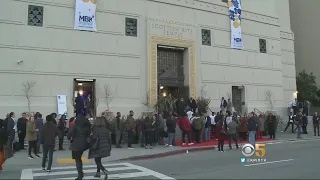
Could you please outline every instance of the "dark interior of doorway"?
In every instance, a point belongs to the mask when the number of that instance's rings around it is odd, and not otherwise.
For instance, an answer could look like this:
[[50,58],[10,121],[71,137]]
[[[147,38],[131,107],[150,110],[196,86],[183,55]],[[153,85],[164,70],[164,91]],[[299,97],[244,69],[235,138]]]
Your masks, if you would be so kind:
[[158,96],[162,96],[165,97],[171,95],[172,98],[178,99],[182,98],[187,99],[189,98],[189,87],[187,86],[175,86],[171,85],[159,84],[158,87],[159,91],[158,92]]
[[[93,105],[93,116],[97,115],[96,114],[96,106],[95,84],[96,80],[94,79],[82,79],[78,78],[77,80],[75,77],[74,82],[74,89],[73,91],[74,99],[73,101],[74,103],[77,96],[78,92],[81,96],[84,103],[86,99],[89,94],[91,95],[91,97]],[[83,112],[86,117],[87,113],[86,115],[86,109],[83,109]],[[76,114],[76,110],[74,107],[74,114]]]

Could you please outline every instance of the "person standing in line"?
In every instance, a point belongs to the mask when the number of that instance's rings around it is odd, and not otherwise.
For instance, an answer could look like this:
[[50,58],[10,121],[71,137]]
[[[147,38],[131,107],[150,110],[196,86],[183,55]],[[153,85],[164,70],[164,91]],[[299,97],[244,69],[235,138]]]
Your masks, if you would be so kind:
[[44,125],[42,117],[42,114],[38,113],[37,117],[35,117],[36,119],[36,127],[37,133],[36,131],[37,137],[37,152],[40,153],[41,153],[40,150],[41,141],[40,140],[40,132],[41,132]]
[[92,129],[91,142],[91,146],[89,150],[88,158],[91,159],[95,158],[94,159],[97,166],[97,171],[95,175],[93,176],[96,178],[100,178],[101,176],[100,171],[102,171],[105,175],[104,179],[108,179],[108,172],[102,164],[101,160],[102,158],[110,156],[111,152],[111,140],[109,131],[109,124],[107,120],[103,117],[97,117],[93,124]]
[[249,142],[254,148],[255,146],[256,138],[256,134],[257,128],[258,126],[256,117],[254,116],[254,112],[251,112],[248,117],[249,118],[248,121],[248,128]]
[[208,117],[210,117],[211,125],[210,124],[211,128],[211,131],[213,138],[216,138],[215,129],[216,124],[215,119],[216,116],[214,112],[212,112],[212,114]]
[[308,134],[307,129],[308,122],[308,118],[305,113],[304,115],[303,113],[302,122],[302,133],[304,134]]
[[84,103],[84,102],[81,95],[79,94],[81,93],[77,93],[77,97],[75,98],[75,102],[76,116],[81,115],[83,115]]
[[116,136],[116,148],[122,148],[121,145],[122,128],[122,126],[121,113],[119,112],[117,112],[117,114],[115,118],[114,119],[114,123],[113,121],[114,127],[114,128]]
[[176,123],[175,118],[172,113],[173,112],[170,112],[166,122],[168,136],[166,145],[164,146],[168,147],[172,147],[173,145],[173,141],[175,138],[175,133]]
[[129,112],[129,116],[127,118],[127,125],[128,141],[128,149],[135,149],[132,146],[132,142],[134,137],[134,133],[136,125],[135,120],[133,117],[134,116],[134,112],[132,110]]
[[319,129],[319,117],[317,113],[318,112],[315,112],[313,117],[313,121],[314,135],[315,137],[316,135],[320,136]]
[[190,120],[185,116],[186,117],[182,117],[180,120],[179,125],[182,132],[182,139],[183,145],[186,145],[185,140],[185,136],[187,136],[188,141],[188,145],[193,145],[193,143],[191,141],[190,134],[191,128],[190,124]]
[[229,149],[232,150],[232,148],[231,141],[233,140],[235,142],[237,150],[238,148],[239,150],[238,143],[238,135],[237,137],[238,127],[239,127],[236,121],[236,119],[233,119],[232,122],[231,122],[227,125],[228,129],[229,141]]
[[34,158],[31,154],[32,148],[34,153],[34,154],[37,158],[41,158],[40,157],[37,152],[37,131],[34,117],[32,116],[30,116],[26,126],[26,139],[28,142],[28,158],[30,159],[34,159]]
[[301,134],[302,128],[301,130],[302,122],[302,114],[303,113],[299,112],[298,113],[295,117],[295,123],[297,126],[297,138],[301,138]]
[[8,139],[6,133],[6,129],[4,125],[4,122],[1,118],[0,121],[0,175],[3,169],[3,164],[4,164],[6,159],[5,158],[4,149],[5,143],[6,145]]
[[140,134],[140,147],[145,147],[146,142],[144,141],[146,141],[145,136],[145,126],[144,128],[145,124],[145,120],[146,116],[144,114],[140,120],[139,119],[138,126],[138,131]]
[[28,121],[26,117],[26,113],[22,113],[22,117],[18,119],[17,123],[17,127],[19,140],[19,147],[21,150],[25,150],[24,143],[25,145],[26,129],[26,125],[27,121]]
[[153,137],[152,139],[154,133],[153,132],[153,124],[152,120],[148,117],[146,117],[145,120],[145,124],[144,129],[146,138],[145,136],[145,149],[148,149],[148,145],[149,145],[149,148],[152,149],[153,149],[152,145],[153,139]]
[[53,122],[56,126],[57,124],[57,119],[56,121],[57,115],[56,113],[52,113],[51,115],[53,119]]
[[270,139],[275,139],[275,133],[277,124],[276,117],[277,116],[274,116],[270,111],[269,114],[267,117],[267,122],[268,132],[270,136]]
[[224,142],[226,138],[227,134],[226,135],[226,130],[224,125],[224,121],[223,118],[219,120],[216,125],[216,130],[218,141],[218,151],[220,152],[224,152]]
[[8,142],[7,142],[9,147],[12,149],[13,149],[13,144],[15,136],[15,132],[14,128],[15,126],[15,122],[14,120],[15,116],[14,112],[11,112],[9,115],[9,116],[4,122],[5,125],[7,129],[6,128],[8,137]]
[[241,118],[240,123],[239,134],[241,138],[245,141],[247,137],[248,129],[248,125],[247,116],[245,113],[244,116]]
[[201,133],[203,128],[203,119],[201,115],[196,117],[195,115],[194,115],[192,123],[193,130],[194,134],[194,139],[192,140],[196,142],[194,143],[200,144]]
[[204,127],[204,138],[205,142],[209,142],[210,140],[210,135],[211,123],[211,119],[209,115],[208,117],[207,115],[206,120]]
[[75,124],[76,125],[72,126],[67,135],[68,139],[71,140],[72,138],[72,142],[70,146],[70,150],[72,151],[72,158],[75,159],[78,176],[75,180],[82,180],[84,176],[83,169],[82,156],[84,151],[85,151],[89,148],[89,144],[88,140],[90,136],[91,132],[91,125],[88,119],[87,119],[81,114],[79,114],[76,119]]
[[285,133],[286,131],[291,124],[291,132],[294,133],[294,117],[292,112],[290,112],[289,119],[286,127],[284,131]]
[[[61,132],[53,122],[53,120],[54,120],[52,116],[48,115],[47,117],[46,115],[46,122],[43,126],[43,127],[40,131],[40,141],[43,146],[42,149],[43,149],[42,166],[42,170],[45,171],[50,172],[51,170],[53,158],[53,154],[55,145],[55,137],[57,136],[62,137]],[[46,167],[46,163],[48,157],[48,164]]]
[[66,127],[66,122],[65,120],[66,116],[64,115],[62,115],[59,120],[58,124],[58,128],[60,131],[61,137],[60,135],[59,142],[59,150],[64,150],[63,146],[64,138]]

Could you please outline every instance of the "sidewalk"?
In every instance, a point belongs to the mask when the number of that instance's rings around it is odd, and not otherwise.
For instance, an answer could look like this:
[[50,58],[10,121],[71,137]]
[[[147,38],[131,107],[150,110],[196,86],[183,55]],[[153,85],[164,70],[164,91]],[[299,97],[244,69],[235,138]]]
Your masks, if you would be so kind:
[[[120,161],[126,161],[137,160],[158,158],[180,154],[193,152],[202,151],[212,150],[216,148],[216,145],[202,146],[197,146],[183,147],[177,146],[173,147],[155,146],[154,149],[148,149],[142,148],[137,143],[132,150],[125,148],[118,149],[113,147],[110,157],[103,159],[103,162]],[[11,167],[17,167],[40,166],[41,162],[41,158],[39,159],[29,160],[27,157],[27,151],[25,150],[16,153],[14,157],[8,160],[5,164],[6,168]],[[71,158],[71,151],[65,150],[66,151],[58,151],[54,152],[53,163],[54,166],[58,166],[70,164],[75,164]],[[262,140],[257,142],[267,142],[272,143],[290,141],[297,141],[296,134],[288,133],[276,133],[276,140],[270,140],[266,139],[267,141]],[[312,132],[306,135],[302,135],[303,139],[320,139],[319,135],[314,137]],[[88,151],[86,151],[83,156],[84,164],[94,164],[93,160],[86,159]],[[69,145],[65,145],[66,150],[68,146]],[[225,146],[229,146],[226,143]]]

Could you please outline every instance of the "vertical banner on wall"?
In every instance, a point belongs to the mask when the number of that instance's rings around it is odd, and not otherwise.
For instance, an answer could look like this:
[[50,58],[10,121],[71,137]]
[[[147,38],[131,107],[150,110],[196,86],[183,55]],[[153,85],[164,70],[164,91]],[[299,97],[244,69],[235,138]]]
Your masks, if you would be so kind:
[[240,0],[228,0],[229,14],[230,19],[231,23],[231,48],[237,49],[241,49],[243,48],[243,44],[241,26],[241,17],[242,19],[241,12],[241,5]]
[[57,95],[57,99],[58,111],[58,116],[60,117],[62,115],[67,114],[67,100],[66,95]]
[[75,20],[74,29],[78,30],[89,31],[97,31],[96,24],[96,6],[97,0],[76,0],[75,11]]

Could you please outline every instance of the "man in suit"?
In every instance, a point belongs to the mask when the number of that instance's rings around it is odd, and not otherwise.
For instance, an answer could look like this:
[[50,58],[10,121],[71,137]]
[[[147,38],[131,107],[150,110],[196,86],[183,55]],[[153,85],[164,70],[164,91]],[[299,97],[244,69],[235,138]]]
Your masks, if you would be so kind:
[[15,116],[14,112],[11,112],[9,115],[9,116],[5,121],[4,123],[6,128],[7,128],[6,130],[8,137],[8,146],[12,148],[14,139],[15,137],[15,131],[14,126],[15,128],[15,122],[14,120]]
[[222,97],[220,105],[220,108],[223,113],[225,113],[225,111],[227,107],[227,101],[223,98],[225,97]]
[[17,123],[17,127],[19,140],[19,148],[21,149],[25,149],[24,147],[24,143],[26,135],[26,125],[27,121],[28,121],[26,117],[26,113],[22,113],[22,117],[18,119]]

